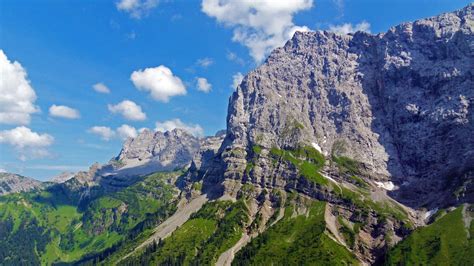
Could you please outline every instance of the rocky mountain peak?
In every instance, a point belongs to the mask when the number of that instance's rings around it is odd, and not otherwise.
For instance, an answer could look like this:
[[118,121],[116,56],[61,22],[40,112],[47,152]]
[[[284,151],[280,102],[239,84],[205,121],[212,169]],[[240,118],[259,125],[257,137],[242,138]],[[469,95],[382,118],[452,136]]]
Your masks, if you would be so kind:
[[130,138],[125,142],[121,151],[117,158],[118,161],[125,165],[133,165],[140,164],[151,161],[155,161],[164,166],[169,166],[172,168],[181,167],[190,162],[193,156],[199,150],[199,139],[186,131],[181,129],[175,129],[167,132],[153,132],[149,130],[144,130],[135,138]]
[[[248,162],[255,154],[253,147],[258,145],[266,155],[272,148],[285,149],[308,145],[316,146],[328,159],[335,155],[359,161],[373,181],[395,183],[391,194],[406,204],[413,206],[450,204],[474,199],[472,183],[467,182],[473,178],[474,154],[474,124],[473,113],[474,85],[473,76],[474,54],[474,29],[473,8],[472,4],[461,10],[393,27],[388,32],[376,35],[360,32],[348,35],[341,35],[325,31],[297,33],[284,47],[276,49],[262,66],[249,73],[231,96],[227,118],[228,134],[221,149],[220,160],[215,166],[215,179],[219,176],[230,179],[250,180],[263,186],[275,183],[274,177],[268,175],[276,170],[268,159],[260,158],[252,164],[253,171],[246,171]],[[282,186],[288,186],[292,175],[289,171],[276,178]],[[459,190],[469,192],[459,194]]]
[[0,173],[0,196],[12,193],[23,192],[27,192],[32,190],[41,188],[43,186],[42,182],[38,181],[34,179],[15,174],[9,173]]

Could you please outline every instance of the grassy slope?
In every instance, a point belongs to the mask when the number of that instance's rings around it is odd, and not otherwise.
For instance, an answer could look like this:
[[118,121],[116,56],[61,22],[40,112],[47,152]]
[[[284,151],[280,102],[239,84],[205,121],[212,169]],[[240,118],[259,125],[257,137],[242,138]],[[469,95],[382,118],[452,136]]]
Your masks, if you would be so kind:
[[233,262],[234,265],[266,265],[270,264],[277,265],[338,265],[357,264],[355,257],[346,249],[331,239],[324,233],[325,227],[324,214],[325,202],[314,202],[310,207],[309,216],[301,215],[292,218],[293,208],[290,207],[286,208],[284,218],[266,231],[254,239],[237,254]]
[[[91,202],[83,213],[75,206],[56,190],[31,193],[21,193],[0,197],[0,228],[6,228],[10,224],[12,229],[9,233],[1,230],[0,237],[1,247],[7,249],[10,254],[0,253],[0,258],[15,265],[23,255],[27,254],[30,260],[47,264],[57,261],[75,261],[87,254],[95,253],[110,247],[128,236],[133,231],[142,231],[145,222],[152,223],[157,220],[163,219],[174,211],[173,200],[173,188],[164,181],[168,174],[155,174],[147,177],[142,181],[119,192],[103,196]],[[32,230],[39,233],[31,235]],[[17,245],[20,238],[22,245]],[[123,211],[118,211],[121,205]],[[32,245],[26,245],[29,241]]]
[[308,146],[303,146],[293,150],[281,150],[273,147],[270,151],[271,156],[275,159],[286,161],[291,163],[298,169],[299,173],[307,179],[321,185],[328,185],[329,181],[320,174],[319,171],[325,164],[325,157],[312,147]]
[[[458,207],[457,209],[447,214],[428,226],[416,230],[407,238],[394,247],[388,254],[386,264],[389,265],[474,265],[474,223],[471,222],[469,229],[465,227],[462,217],[462,207]],[[468,239],[468,229],[470,237]]]
[[183,226],[175,231],[170,237],[166,239],[156,248],[149,248],[140,255],[126,260],[120,263],[127,265],[145,264],[160,265],[164,264],[181,265],[189,265],[195,263],[202,265],[209,265],[215,263],[220,255],[235,244],[241,238],[243,224],[248,222],[248,211],[245,205],[241,200],[234,203],[229,201],[217,201],[208,203],[188,220]]

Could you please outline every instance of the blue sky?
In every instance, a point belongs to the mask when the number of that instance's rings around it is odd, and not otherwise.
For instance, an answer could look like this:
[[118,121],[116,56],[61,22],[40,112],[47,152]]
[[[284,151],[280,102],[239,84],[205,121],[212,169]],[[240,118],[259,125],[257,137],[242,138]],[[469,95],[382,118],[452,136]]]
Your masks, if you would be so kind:
[[[7,80],[6,75],[13,75],[11,85],[0,86],[0,121],[0,169],[44,180],[66,170],[73,171],[85,169],[94,162],[105,163],[120,151],[123,136],[141,128],[162,129],[184,126],[189,128],[196,134],[211,135],[225,127],[228,99],[233,90],[232,85],[238,73],[244,74],[258,66],[270,49],[282,42],[295,27],[314,30],[350,31],[359,29],[378,34],[397,24],[465,7],[471,1],[451,0],[399,0],[395,1],[365,0],[332,0],[320,1],[300,0],[289,6],[260,6],[241,0],[227,6],[226,1],[206,0],[207,8],[199,1],[152,0],[90,1],[41,1],[5,0],[0,2],[0,48],[7,59],[3,58],[2,65],[6,69],[1,79]],[[19,102],[15,97],[23,97],[34,109],[21,114],[30,119],[10,119],[11,112]],[[36,97],[21,95],[15,86],[26,80]],[[111,93],[100,93],[93,89],[93,84],[103,83]],[[66,106],[50,111],[51,105]],[[130,104],[119,104],[126,100],[133,102],[131,111]],[[197,78],[201,78],[201,90],[198,89]],[[123,125],[128,125],[121,131],[117,129]],[[157,80],[157,76],[170,80]]]

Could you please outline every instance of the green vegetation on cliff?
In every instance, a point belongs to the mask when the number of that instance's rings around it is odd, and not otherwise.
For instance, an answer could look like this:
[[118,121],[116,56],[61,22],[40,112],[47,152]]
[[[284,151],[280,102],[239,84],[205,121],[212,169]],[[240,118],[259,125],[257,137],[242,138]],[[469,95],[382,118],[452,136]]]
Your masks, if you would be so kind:
[[167,177],[178,173],[160,173],[147,176],[135,184],[117,192],[101,196],[85,204],[85,208],[79,208],[74,201],[70,200],[62,190],[54,186],[42,192],[20,193],[0,197],[0,261],[5,265],[18,265],[24,263],[50,265],[54,263],[78,261],[86,255],[92,259],[95,254],[119,245],[124,241],[133,239],[149,228],[162,221],[175,211],[174,196],[174,188],[165,182]]
[[255,238],[240,251],[236,255],[232,265],[342,265],[357,264],[358,262],[354,256],[344,247],[337,243],[324,233],[325,229],[324,210],[325,212],[325,203],[316,201],[310,205],[308,215],[293,215],[294,207],[286,207],[284,218]]
[[445,215],[426,227],[422,227],[416,230],[409,236],[394,247],[388,254],[386,262],[387,265],[474,265],[474,223],[472,223],[473,213],[468,210],[468,207],[461,206]]
[[283,150],[276,148],[272,148],[269,153],[276,159],[285,161],[290,163],[296,167],[301,175],[307,179],[318,184],[323,185],[328,185],[328,180],[321,175],[319,171],[325,164],[325,157],[314,148],[309,146],[301,146],[297,148],[290,150]]
[[125,260],[120,264],[129,265],[135,265],[139,264],[144,265],[210,265],[215,263],[220,255],[235,244],[242,236],[242,228],[248,221],[248,211],[244,202],[240,200],[234,203],[230,201],[217,201],[208,203],[188,220],[185,224],[176,230],[171,236],[167,238],[155,247],[151,246],[139,255]]

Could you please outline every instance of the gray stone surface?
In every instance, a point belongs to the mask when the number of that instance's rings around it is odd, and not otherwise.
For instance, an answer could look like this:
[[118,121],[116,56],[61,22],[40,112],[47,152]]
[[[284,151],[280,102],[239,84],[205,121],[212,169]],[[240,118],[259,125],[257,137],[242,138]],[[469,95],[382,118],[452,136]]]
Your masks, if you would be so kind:
[[12,193],[21,192],[27,192],[33,190],[42,188],[43,186],[42,182],[30,178],[15,174],[9,173],[0,173],[0,196]]
[[334,153],[355,159],[363,163],[372,180],[385,181],[392,180],[398,187],[391,195],[409,206],[440,205],[473,200],[474,138],[473,106],[474,94],[474,30],[473,3],[465,8],[458,11],[399,25],[382,34],[375,35],[359,32],[349,35],[340,35],[325,31],[298,33],[283,47],[274,50],[264,64],[247,75],[231,97],[228,109],[227,126],[227,136],[219,153],[207,175],[207,181],[212,183],[226,178],[252,182],[264,186],[302,186],[301,182],[290,169],[278,169],[262,155],[250,174],[245,173],[247,162],[252,156],[252,145],[264,146],[264,153],[272,147],[288,148],[315,143],[320,146],[324,154],[329,157]]

